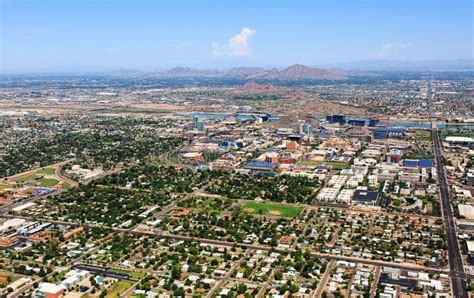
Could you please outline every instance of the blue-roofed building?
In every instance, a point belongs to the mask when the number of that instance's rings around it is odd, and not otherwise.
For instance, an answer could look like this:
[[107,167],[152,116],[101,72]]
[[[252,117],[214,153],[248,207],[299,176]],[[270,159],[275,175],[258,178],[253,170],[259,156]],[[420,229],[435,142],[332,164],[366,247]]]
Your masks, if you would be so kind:
[[434,166],[434,161],[429,159],[423,159],[421,160],[406,160],[403,162],[403,166],[406,167],[413,167],[426,168],[430,168]]
[[268,121],[270,119],[271,115],[272,114],[264,114],[259,116],[263,119],[261,120],[265,122]]
[[350,119],[349,121],[348,119],[348,124],[355,126],[365,126],[366,122],[365,120],[361,119]]
[[418,167],[419,161],[417,160],[404,160],[403,165],[405,167]]
[[315,132],[314,134],[316,137],[321,138],[328,138],[332,137],[332,134],[329,132],[322,130],[323,131]]
[[226,148],[242,148],[246,145],[245,144],[242,140],[234,141],[236,140],[223,140],[218,143],[219,147]]
[[275,177],[276,176],[276,172],[270,171],[268,172],[257,172],[254,174],[259,175],[263,175],[271,177]]
[[346,123],[346,119],[345,115],[339,114],[335,114],[333,115],[327,115],[326,117],[326,121],[331,124],[334,123],[344,124]]
[[46,187],[38,187],[34,189],[34,195],[37,196],[42,196],[46,195],[55,191],[55,189],[54,188]]
[[276,164],[274,163],[262,162],[256,161],[252,161],[248,163],[244,166],[244,167],[251,170],[260,171],[272,171],[276,168]]
[[388,132],[388,138],[395,138],[402,139],[405,135],[405,129],[403,128],[390,128]]
[[377,191],[357,190],[354,193],[353,200],[356,204],[372,206],[374,206],[378,204],[379,194]]
[[229,145],[230,141],[220,141],[219,143],[219,147],[223,147],[227,148]]
[[427,159],[421,159],[419,162],[419,167],[422,168],[430,168],[434,166],[434,164],[433,160]]
[[393,138],[402,139],[405,135],[405,129],[401,128],[390,128],[378,127],[373,130],[374,139],[380,139]]
[[388,129],[384,128],[375,128],[373,132],[373,135],[374,139],[378,140],[382,139],[386,139],[388,136]]
[[379,122],[379,120],[377,119],[370,119],[368,125],[368,126],[373,127],[375,127]]

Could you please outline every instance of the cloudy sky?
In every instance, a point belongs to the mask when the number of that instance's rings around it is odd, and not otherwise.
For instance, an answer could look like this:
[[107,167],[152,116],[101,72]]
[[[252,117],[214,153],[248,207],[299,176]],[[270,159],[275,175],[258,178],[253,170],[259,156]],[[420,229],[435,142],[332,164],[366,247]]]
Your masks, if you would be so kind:
[[78,0],[0,0],[1,33],[0,38],[1,72],[88,71],[97,71],[125,68],[152,70],[180,66],[215,68],[246,65],[251,66],[285,66],[295,63],[316,65],[363,60],[381,59],[398,60],[422,60],[468,58],[473,58],[473,9],[471,0],[323,0],[319,1],[281,0]]

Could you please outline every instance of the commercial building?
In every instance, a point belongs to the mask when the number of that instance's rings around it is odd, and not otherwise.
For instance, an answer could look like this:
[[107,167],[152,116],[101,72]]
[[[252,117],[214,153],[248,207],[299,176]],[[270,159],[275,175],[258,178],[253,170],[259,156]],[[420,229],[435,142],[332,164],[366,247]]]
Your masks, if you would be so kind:
[[56,298],[60,297],[64,292],[65,291],[64,287],[60,286],[50,283],[41,283],[38,287],[38,288],[35,292],[35,297]]
[[360,204],[370,206],[374,206],[378,203],[379,193],[376,191],[370,191],[358,189],[354,193],[353,201],[358,204]]
[[263,171],[271,171],[275,169],[276,165],[277,164],[265,162],[251,161],[245,165],[245,168],[252,170]]
[[299,129],[299,133],[303,135],[311,135],[313,133],[312,126],[310,124],[306,123],[301,123]]
[[346,119],[345,115],[339,114],[335,114],[333,115],[327,115],[326,117],[326,121],[332,124],[333,123],[345,124],[346,123]]
[[467,137],[449,136],[444,139],[449,143],[454,144],[466,146],[474,145],[474,138]]
[[378,127],[373,130],[373,135],[376,140],[391,138],[402,139],[405,135],[405,129],[401,128],[386,128]]

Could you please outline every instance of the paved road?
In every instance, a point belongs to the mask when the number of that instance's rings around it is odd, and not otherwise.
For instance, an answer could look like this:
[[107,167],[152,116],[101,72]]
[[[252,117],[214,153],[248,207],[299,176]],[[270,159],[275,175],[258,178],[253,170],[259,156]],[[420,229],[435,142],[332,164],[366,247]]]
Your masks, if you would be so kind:
[[439,184],[442,205],[442,209],[444,224],[447,236],[448,253],[449,261],[449,266],[452,288],[454,298],[455,297],[468,297],[466,287],[464,269],[455,228],[455,222],[451,205],[447,181],[442,158],[441,147],[441,143],[438,130],[433,127],[432,134],[437,168],[437,172]]
[[209,298],[213,297],[215,292],[221,287],[225,285],[225,281],[226,283],[230,278],[233,272],[239,268],[241,264],[251,252],[251,250],[247,249],[243,257],[234,263],[230,269],[226,272],[225,276],[214,285],[206,296],[208,298]]
[[452,292],[454,297],[468,297],[465,280],[466,276],[464,270],[462,258],[459,247],[452,208],[450,200],[449,189],[446,177],[442,156],[442,145],[439,132],[436,125],[436,120],[433,116],[432,108],[433,94],[430,79],[428,82],[428,111],[432,124],[432,137],[435,156],[436,164],[442,207],[443,220],[447,236],[447,240],[449,264],[449,273],[451,280]]
[[321,297],[328,280],[332,270],[334,268],[336,260],[331,260],[327,265],[326,269],[316,290],[314,294],[314,297]]
[[372,283],[371,287],[370,298],[375,298],[377,291],[377,289],[380,277],[381,269],[380,265],[379,267],[378,265],[375,270],[373,283]]
[[44,280],[46,280],[55,274],[65,270],[65,268],[69,268],[75,263],[79,261],[84,257],[97,251],[100,249],[100,246],[96,247],[91,248],[87,251],[76,258],[73,259],[63,266],[57,267],[50,273],[48,274],[43,278],[37,278],[32,281],[33,282],[28,283],[22,287],[21,287],[15,291],[7,295],[7,298],[14,298],[18,297],[22,295],[22,293],[25,293],[31,290],[34,286],[35,282],[40,282]]
[[[140,231],[123,228],[112,228],[113,231],[119,233],[128,233],[132,234],[153,236],[159,238],[165,238],[186,241],[194,241],[205,244],[215,245],[229,247],[236,246],[255,250],[272,251],[284,252],[295,251],[292,249],[282,249],[256,244],[248,244],[201,238],[171,234],[164,232],[144,231]],[[438,273],[450,273],[445,269],[426,267],[409,263],[397,263],[380,260],[375,260],[357,257],[346,256],[321,253],[313,251],[312,255],[333,260],[342,260],[350,262],[396,268],[408,270]],[[91,227],[106,227],[100,224],[83,224],[72,222],[68,222],[53,220],[38,219],[37,221],[44,222],[49,222],[54,224],[70,226],[77,226],[81,225]],[[32,218],[23,216],[16,216],[0,214],[0,218],[22,218],[28,220],[33,220]],[[456,272],[451,271],[452,274],[459,276],[465,276],[469,278],[474,278],[474,274],[465,274],[464,272],[454,271]]]

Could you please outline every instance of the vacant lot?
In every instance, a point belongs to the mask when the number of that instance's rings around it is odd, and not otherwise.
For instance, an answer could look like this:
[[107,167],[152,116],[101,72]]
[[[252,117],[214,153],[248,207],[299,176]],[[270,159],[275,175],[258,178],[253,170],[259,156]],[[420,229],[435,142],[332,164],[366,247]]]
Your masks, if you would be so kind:
[[250,202],[244,203],[244,211],[254,214],[271,215],[275,216],[294,217],[298,215],[302,209],[301,207],[296,207],[276,204],[258,203]]
[[108,292],[107,296],[105,297],[110,297],[110,298],[114,297],[114,298],[119,296],[125,292],[126,290],[132,286],[132,283],[127,281],[119,281],[115,283],[114,283],[112,287]]

